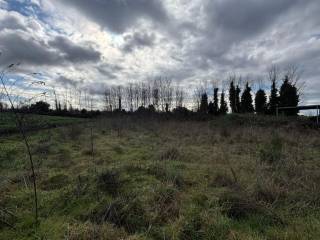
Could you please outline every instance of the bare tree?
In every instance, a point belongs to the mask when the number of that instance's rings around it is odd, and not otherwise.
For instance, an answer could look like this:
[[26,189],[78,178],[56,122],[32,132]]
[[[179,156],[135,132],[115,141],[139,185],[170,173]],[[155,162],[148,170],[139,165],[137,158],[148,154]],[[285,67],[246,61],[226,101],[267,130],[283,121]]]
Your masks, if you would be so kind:
[[138,109],[140,105],[140,89],[139,84],[135,83],[134,86],[133,91],[134,97],[134,101],[135,109]]
[[132,112],[133,112],[133,108],[134,94],[133,83],[130,82],[126,87],[125,90],[125,94],[127,105],[128,105],[128,109]]
[[159,86],[159,82],[156,77],[156,79],[154,79],[152,87],[152,103],[156,110],[159,110],[160,93]]
[[175,106],[176,108],[181,107],[183,107],[183,103],[185,95],[185,93],[183,89],[178,85],[177,87],[176,85],[175,92]]
[[25,129],[23,119],[18,113],[14,105],[11,94],[9,93],[5,79],[6,70],[8,70],[12,69],[15,65],[16,64],[10,64],[7,68],[1,71],[0,76],[0,80],[4,93],[9,101],[10,105],[15,117],[16,125],[19,130],[26,148],[28,155],[30,164],[31,172],[31,176],[33,184],[34,201],[35,217],[35,221],[37,225],[38,223],[38,202],[37,187],[35,170],[32,152],[31,149],[27,135]]
[[305,81],[301,81],[301,78],[302,72],[297,65],[292,64],[288,66],[287,67],[285,72],[285,76],[287,76],[290,83],[297,88],[297,89],[299,96],[301,96],[303,95],[303,91],[305,87],[306,83]]
[[121,112],[122,108],[122,100],[123,90],[121,85],[119,85],[116,87],[116,91],[115,91],[118,103],[118,108]]
[[268,70],[268,78],[271,83],[275,83],[276,87],[278,85],[279,79],[279,73],[280,71],[277,65],[272,65]]

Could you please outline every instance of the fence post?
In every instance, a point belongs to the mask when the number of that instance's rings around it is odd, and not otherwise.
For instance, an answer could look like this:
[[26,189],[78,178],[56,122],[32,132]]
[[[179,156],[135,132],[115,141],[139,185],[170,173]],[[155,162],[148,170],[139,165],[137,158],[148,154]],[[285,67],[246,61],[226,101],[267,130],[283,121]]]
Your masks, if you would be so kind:
[[319,125],[319,114],[320,116],[319,104],[317,107],[317,125]]

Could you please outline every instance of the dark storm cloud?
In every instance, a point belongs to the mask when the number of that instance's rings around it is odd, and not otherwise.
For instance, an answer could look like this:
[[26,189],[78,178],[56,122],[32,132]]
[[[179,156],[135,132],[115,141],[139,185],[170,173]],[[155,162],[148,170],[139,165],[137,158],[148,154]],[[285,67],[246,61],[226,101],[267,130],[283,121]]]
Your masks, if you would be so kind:
[[57,37],[48,43],[28,36],[31,34],[24,32],[0,32],[0,50],[3,54],[0,58],[0,65],[8,65],[8,64],[20,62],[24,65],[36,65],[59,66],[67,62],[72,63],[95,62],[100,61],[100,53],[91,47],[80,46],[63,37]]
[[279,0],[275,1],[255,0],[240,1],[236,0],[225,0],[223,1],[210,1],[206,9],[209,16],[209,24],[212,24],[216,28],[222,29],[224,33],[228,32],[232,36],[241,36],[242,39],[260,33],[277,20],[279,16],[302,1],[300,0]]
[[13,63],[21,62],[22,64],[31,65],[53,65],[60,64],[61,58],[57,52],[49,49],[46,43],[42,41],[37,41],[36,39],[29,37],[23,35],[25,34],[18,33],[14,33],[2,32],[0,35],[0,51],[2,52],[2,56],[0,58],[0,65],[7,65]]
[[160,0],[109,0],[105,1],[99,0],[70,0],[66,1],[62,0],[58,0],[63,4],[71,6],[77,9],[89,18],[93,20],[102,26],[108,29],[113,32],[122,33],[129,28],[133,26],[142,18],[150,20],[154,23],[163,23],[168,20],[168,16],[166,11]]
[[127,35],[124,37],[125,43],[123,47],[122,48],[123,51],[128,53],[133,51],[136,49],[138,49],[146,47],[151,47],[154,45],[155,41],[155,35],[153,34],[143,33],[135,32],[135,33],[128,35]]
[[228,51],[229,51],[234,44],[238,44],[245,40],[251,39],[268,30],[269,27],[273,26],[281,16],[302,2],[301,0],[279,0],[275,1],[255,0],[240,1],[236,0],[217,0],[215,1],[208,1],[205,8],[206,20],[206,25],[199,43],[199,52],[205,57],[212,59],[219,58]]
[[92,61],[95,62],[99,61],[101,56],[100,52],[97,51],[91,47],[86,47],[77,45],[68,39],[64,37],[59,36],[54,39],[55,40],[49,41],[49,45],[54,48],[55,48],[61,52],[63,56],[67,61],[74,62],[88,62]]

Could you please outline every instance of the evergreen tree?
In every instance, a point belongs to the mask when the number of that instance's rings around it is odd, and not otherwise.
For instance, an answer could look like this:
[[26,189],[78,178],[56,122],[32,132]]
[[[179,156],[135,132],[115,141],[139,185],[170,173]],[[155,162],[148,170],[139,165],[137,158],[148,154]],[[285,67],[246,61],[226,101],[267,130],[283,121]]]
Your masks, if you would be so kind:
[[201,98],[200,107],[199,111],[202,113],[208,113],[208,97],[206,93],[205,93],[203,94],[202,94]]
[[230,82],[229,93],[229,101],[232,113],[236,113],[236,88],[235,90],[234,82],[232,81]]
[[263,89],[259,89],[256,94],[255,99],[255,109],[256,113],[260,114],[264,114],[266,112],[267,106],[267,99],[265,91]]
[[218,88],[214,88],[214,99],[213,106],[214,110],[213,110],[215,115],[218,115],[219,114],[219,110],[218,95],[218,90],[219,90]]
[[[284,107],[294,107],[298,106],[299,100],[299,94],[298,94],[296,86],[291,83],[290,84],[289,77],[286,75],[282,85],[280,89],[279,104],[279,106]],[[288,115],[297,115],[298,111],[299,110],[294,109],[284,112]]]
[[237,84],[237,86],[235,92],[235,101],[236,109],[236,113],[240,113],[241,107],[240,100],[240,96],[241,90]]
[[222,91],[220,99],[220,108],[219,112],[222,114],[226,114],[228,110],[228,108],[227,104],[225,100],[225,96],[224,91]]
[[241,111],[244,113],[252,113],[254,110],[253,106],[253,102],[251,92],[251,88],[250,88],[248,83],[247,83],[245,88],[241,97]]
[[274,79],[272,80],[271,91],[268,106],[268,112],[273,115],[277,114],[276,113],[276,109],[279,104],[278,90],[276,86],[276,80]]
[[214,114],[214,105],[212,101],[210,101],[208,105],[208,113],[212,115]]

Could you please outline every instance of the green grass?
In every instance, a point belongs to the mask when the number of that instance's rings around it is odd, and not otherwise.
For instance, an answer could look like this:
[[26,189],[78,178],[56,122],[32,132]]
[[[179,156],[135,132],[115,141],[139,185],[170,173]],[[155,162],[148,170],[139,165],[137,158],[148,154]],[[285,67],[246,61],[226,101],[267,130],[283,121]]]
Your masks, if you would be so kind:
[[[293,122],[289,119],[283,119],[278,122],[275,118],[266,119],[250,117],[250,121],[244,121],[245,116],[228,116],[205,122],[180,121],[171,120],[163,121],[139,120],[132,118],[99,119],[92,122],[28,133],[36,164],[39,199],[40,224],[36,228],[34,221],[32,187],[28,162],[24,147],[18,135],[4,136],[0,138],[0,239],[178,239],[255,239],[259,240],[272,239],[319,239],[320,235],[320,160],[319,130],[309,128],[299,122]],[[93,125],[94,157],[91,154],[90,129]]]
[[[69,124],[79,123],[84,121],[84,119],[70,117],[50,116],[46,115],[28,114],[23,114],[23,122],[27,130],[36,130],[53,127],[66,125]],[[7,133],[11,133],[18,132],[18,130],[16,126],[15,117],[13,113],[4,112],[0,112],[0,134]]]

